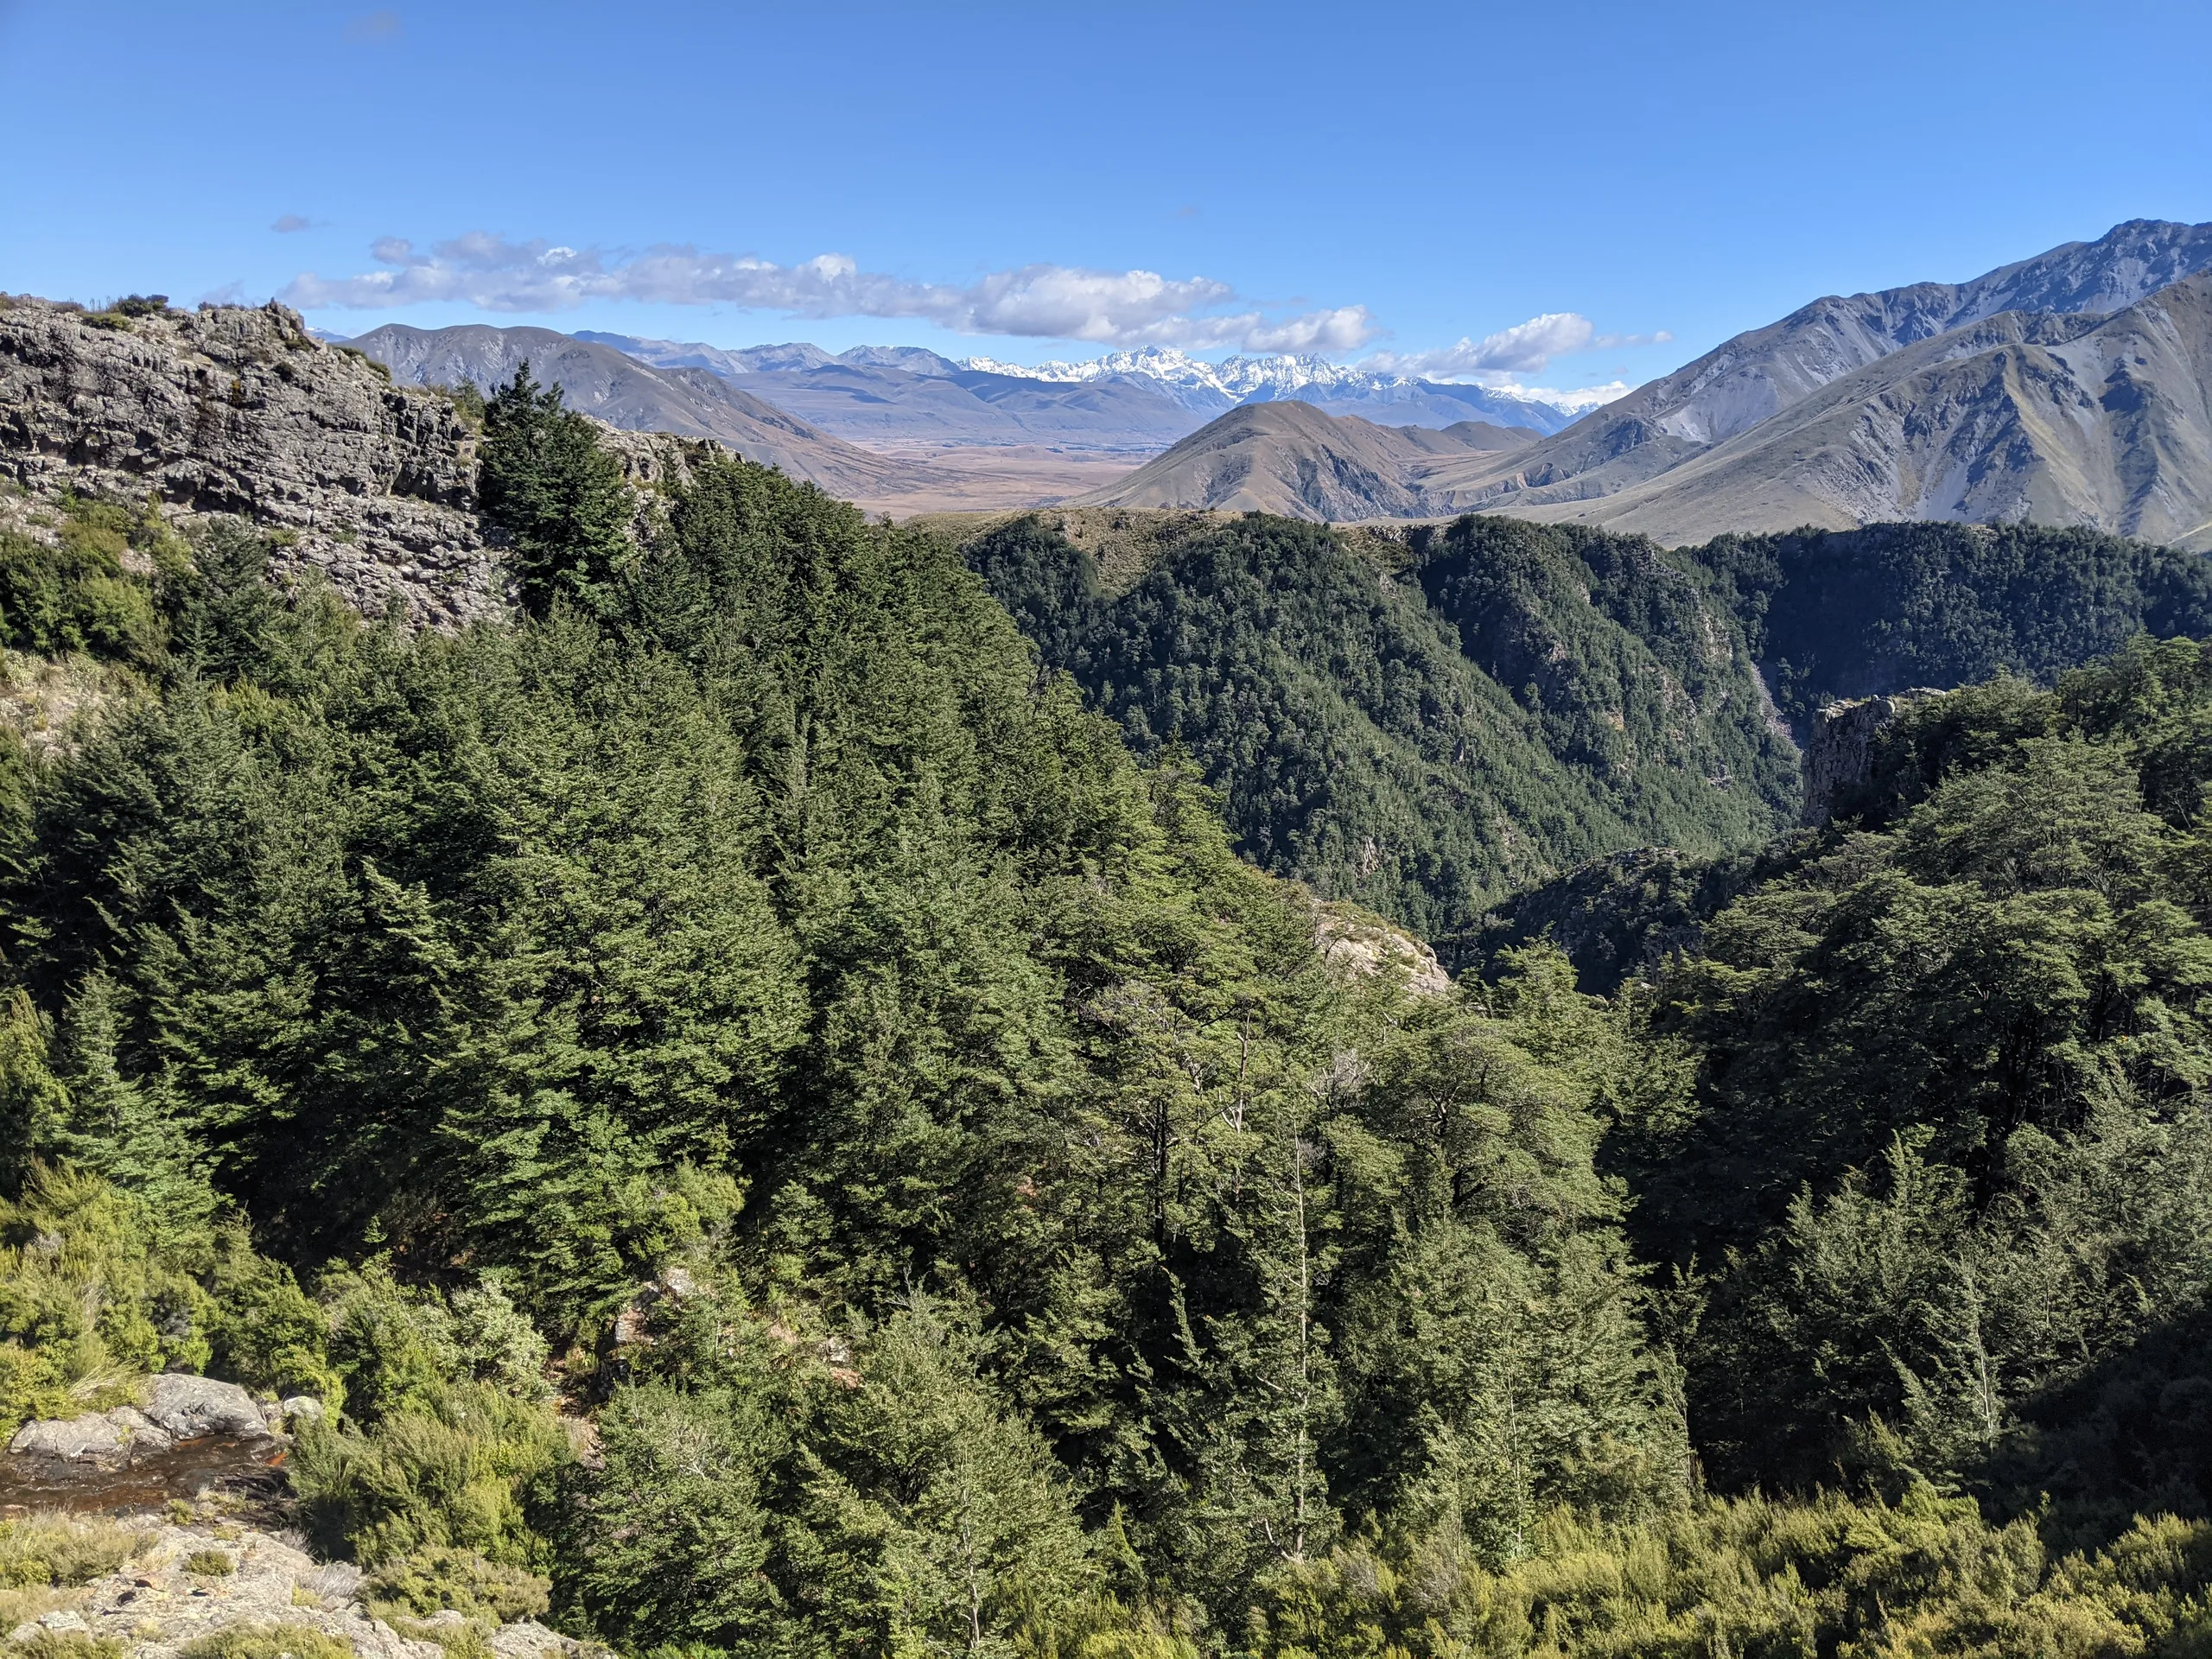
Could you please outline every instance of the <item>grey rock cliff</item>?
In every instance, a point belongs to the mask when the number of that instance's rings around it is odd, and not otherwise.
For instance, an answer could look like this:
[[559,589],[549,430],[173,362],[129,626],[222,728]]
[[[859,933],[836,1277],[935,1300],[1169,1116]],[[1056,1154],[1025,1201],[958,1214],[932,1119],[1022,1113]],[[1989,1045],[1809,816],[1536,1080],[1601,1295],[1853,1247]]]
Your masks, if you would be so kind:
[[355,607],[374,615],[395,600],[412,624],[453,626],[504,609],[508,582],[474,515],[474,442],[443,397],[396,386],[364,357],[317,342],[289,308],[226,307],[130,320],[124,327],[101,327],[79,313],[41,300],[0,300],[0,473],[36,497],[76,493],[156,499],[177,521],[213,514],[237,515],[276,535],[280,569],[320,569]]
[[1802,757],[1804,797],[1801,822],[1810,827],[1827,823],[1840,798],[1868,783],[1872,775],[1874,744],[1881,731],[1908,705],[1943,693],[1932,689],[1918,688],[1900,693],[1834,702],[1818,711],[1810,741]]

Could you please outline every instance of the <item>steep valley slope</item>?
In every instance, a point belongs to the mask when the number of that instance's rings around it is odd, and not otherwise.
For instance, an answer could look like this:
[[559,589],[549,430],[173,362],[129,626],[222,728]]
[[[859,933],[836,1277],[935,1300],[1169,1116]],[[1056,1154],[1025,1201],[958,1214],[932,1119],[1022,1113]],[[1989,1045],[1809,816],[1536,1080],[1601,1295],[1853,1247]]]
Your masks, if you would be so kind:
[[1249,408],[1235,410],[1131,477],[1085,499],[1131,506],[1256,506],[1319,520],[1442,518],[1472,510],[1649,534],[1675,545],[1724,534],[1916,519],[2061,524],[2193,545],[2212,541],[2212,367],[2205,323],[2212,226],[2136,221],[1962,283],[1929,283],[1818,301],[1768,327],[1749,332],[1554,434],[1507,445],[1488,437],[1452,454],[1396,455],[1363,423],[1254,425]]
[[1308,403],[1282,401],[1247,404],[1230,411],[1125,477],[1076,500],[1081,505],[1268,512],[1319,521],[1355,521],[1377,518],[1411,518],[1452,511],[1449,486],[1438,483],[1457,468],[1481,468],[1539,440],[1529,429],[1465,420],[1444,429],[1382,426],[1354,416],[1332,416]]
[[1874,521],[1913,519],[2073,524],[2189,547],[2212,547],[2212,274],[2183,279],[2110,316],[2005,312],[1905,348],[1829,384],[1780,414],[1685,460],[1658,476],[1600,498],[1515,508],[1541,519],[1594,523],[1675,543],[1701,539],[1730,529],[1777,529],[1800,524],[1840,528]]
[[[1464,506],[1517,512],[1618,494],[1753,429],[1829,385],[1910,346],[2006,312],[2061,315],[2113,314],[2212,264],[2212,226],[2139,220],[2120,225],[2094,242],[2069,244],[1962,283],[1922,283],[1877,292],[1819,299],[1777,322],[1737,336],[1682,368],[1588,416],[1471,490]],[[1708,531],[1787,528],[1785,523],[1717,524]]]
[[1179,747],[1217,791],[1244,855],[1444,941],[1473,926],[1495,900],[1592,860],[1654,844],[1699,857],[1757,847],[1799,817],[1799,749],[1824,702],[1916,686],[1955,686],[2011,671],[2040,681],[2120,647],[2133,633],[2212,633],[2212,564],[2202,556],[2082,531],[1933,524],[1719,538],[1701,548],[1667,549],[1649,538],[1479,516],[1439,526],[1337,530],[1275,517],[1095,508],[982,522],[967,530],[966,556],[1052,667],[1066,671],[1143,753]]

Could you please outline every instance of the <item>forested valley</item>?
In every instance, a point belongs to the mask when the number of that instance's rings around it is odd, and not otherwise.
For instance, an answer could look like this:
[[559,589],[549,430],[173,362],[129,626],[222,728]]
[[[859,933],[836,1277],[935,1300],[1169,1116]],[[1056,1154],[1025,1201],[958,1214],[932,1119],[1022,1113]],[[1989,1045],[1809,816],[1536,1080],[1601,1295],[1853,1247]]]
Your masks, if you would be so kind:
[[1264,868],[1370,906],[1440,941],[1476,931],[1499,900],[1586,861],[1630,848],[1663,846],[1698,858],[1752,849],[1799,817],[1799,755],[1818,709],[1834,698],[1977,683],[2007,669],[2040,682],[2121,648],[2134,633],[2212,635],[2212,572],[2202,557],[2077,529],[1927,523],[1721,539],[1684,550],[1582,528],[1477,517],[1388,536],[1248,514],[1100,560],[1041,514],[995,526],[967,543],[966,556],[1053,668],[1066,671],[1145,757],[1175,747],[1218,791],[1239,852]]
[[[447,633],[359,617],[311,580],[278,582],[250,524],[186,538],[134,503],[73,500],[53,540],[0,539],[10,686],[63,688],[75,716],[0,747],[0,1429],[121,1400],[149,1371],[188,1370],[318,1402],[289,1459],[302,1527],[428,1610],[528,1584],[572,1635],[664,1659],[972,1653],[1056,1659],[2195,1654],[2212,1651],[2212,656],[2202,563],[2082,534],[1916,526],[1689,550],[1474,518],[1384,558],[1326,529],[1254,518],[1218,526],[1121,588],[1033,520],[969,543],[899,528],[704,446],[639,497],[586,423],[521,377],[485,407],[480,498],[521,582],[516,617]],[[1663,842],[1700,873],[1694,943],[1594,994],[1541,934],[1496,944],[1446,989],[1407,950],[1332,950],[1367,905],[1437,938],[1586,856]],[[1888,724],[1843,817],[1796,828],[1796,722],[1828,695],[1947,686]]]

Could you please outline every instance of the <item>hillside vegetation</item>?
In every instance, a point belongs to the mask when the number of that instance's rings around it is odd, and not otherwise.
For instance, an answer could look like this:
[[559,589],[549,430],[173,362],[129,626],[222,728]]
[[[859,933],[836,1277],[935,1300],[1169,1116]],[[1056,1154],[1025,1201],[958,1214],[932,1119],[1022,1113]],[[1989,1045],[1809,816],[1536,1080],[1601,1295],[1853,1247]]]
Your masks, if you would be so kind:
[[1708,572],[1651,544],[1490,520],[1462,520],[1416,554],[1386,562],[1323,527],[1256,516],[1196,529],[1120,589],[1106,587],[1089,556],[1039,522],[1017,522],[970,543],[966,556],[1052,667],[1072,674],[1092,706],[1113,716],[1141,754],[1179,744],[1219,791],[1240,850],[1263,868],[1368,905],[1432,935],[1465,925],[1491,898],[1612,848],[1669,841],[1709,851],[1763,836],[1795,809],[1796,753],[1762,707],[1748,641]]
[[1954,687],[2009,670],[2042,680],[2120,647],[2133,632],[2212,633],[2212,569],[2204,559],[2085,531],[1929,524],[1721,539],[1698,550],[1665,550],[1643,538],[1474,517],[1397,542],[1250,514],[1239,521],[1179,520],[1140,565],[1105,570],[1045,518],[997,525],[968,543],[965,556],[1052,667],[1068,672],[1142,754],[1179,746],[1218,791],[1239,851],[1263,868],[1373,907],[1434,938],[1464,931],[1507,893],[1617,850],[1663,844],[1699,857],[1757,847],[1798,815],[1797,737],[1827,700],[1912,686]]
[[[1706,802],[1660,791],[1661,753],[1783,783],[1787,748],[1719,717],[1750,683],[1738,576],[1619,543],[1472,523],[1395,571],[1351,565],[1325,532],[1262,519],[1211,530],[1116,598],[1014,526],[991,582],[1017,572],[1129,674],[1141,754],[1039,655],[948,543],[884,526],[765,468],[696,453],[639,539],[604,511],[608,470],[561,400],[512,385],[486,411],[486,479],[521,558],[522,612],[450,636],[365,624],[315,586],[266,581],[269,549],[237,529],[183,544],[134,508],[80,501],[51,540],[0,540],[0,625],[16,650],[90,653],[118,688],[50,745],[6,747],[0,1063],[0,1413],[56,1413],[172,1366],[326,1401],[289,1463],[308,1528],[416,1611],[528,1604],[627,1655],[1192,1656],[2190,1653],[2212,1640],[2212,1460],[2203,1456],[2212,893],[2206,813],[2212,654],[2146,641],[2047,690],[2013,678],[1931,705],[1890,738],[1859,822],[1804,831],[1745,880],[1696,960],[1608,1002],[1537,944],[1442,995],[1329,965],[1312,897],[1235,857],[1195,728],[1242,708],[1259,765],[1276,710],[1356,755],[1320,693],[1332,630],[1368,726],[1445,778],[1460,742],[1571,830]],[[1216,748],[1232,816],[1271,799]]]

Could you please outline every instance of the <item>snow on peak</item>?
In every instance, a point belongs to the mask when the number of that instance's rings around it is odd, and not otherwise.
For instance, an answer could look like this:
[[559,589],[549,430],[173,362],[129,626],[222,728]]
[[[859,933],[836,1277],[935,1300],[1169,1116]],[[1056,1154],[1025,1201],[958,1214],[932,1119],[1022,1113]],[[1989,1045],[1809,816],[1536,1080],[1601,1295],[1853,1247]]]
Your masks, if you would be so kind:
[[[1425,385],[1415,378],[1339,364],[1313,355],[1234,356],[1211,364],[1176,348],[1149,346],[1076,362],[1052,361],[1029,366],[980,356],[966,359],[963,365],[971,371],[1062,384],[1125,377],[1150,379],[1186,402],[1218,400],[1224,404],[1322,394],[1354,397],[1370,397],[1391,388]],[[1622,397],[1631,388],[1619,383],[1604,387],[1572,390],[1515,386],[1491,388],[1491,395],[1505,404],[1540,404],[1578,414]]]
[[1059,383],[1082,382],[1118,376],[1141,377],[1180,389],[1209,391],[1236,402],[1263,391],[1278,395],[1306,388],[1397,384],[1398,379],[1334,364],[1321,357],[1284,354],[1254,357],[1235,356],[1213,365],[1176,348],[1150,346],[1116,352],[1080,362],[1052,361],[1034,365],[1020,365],[976,356],[966,359],[970,370]]

